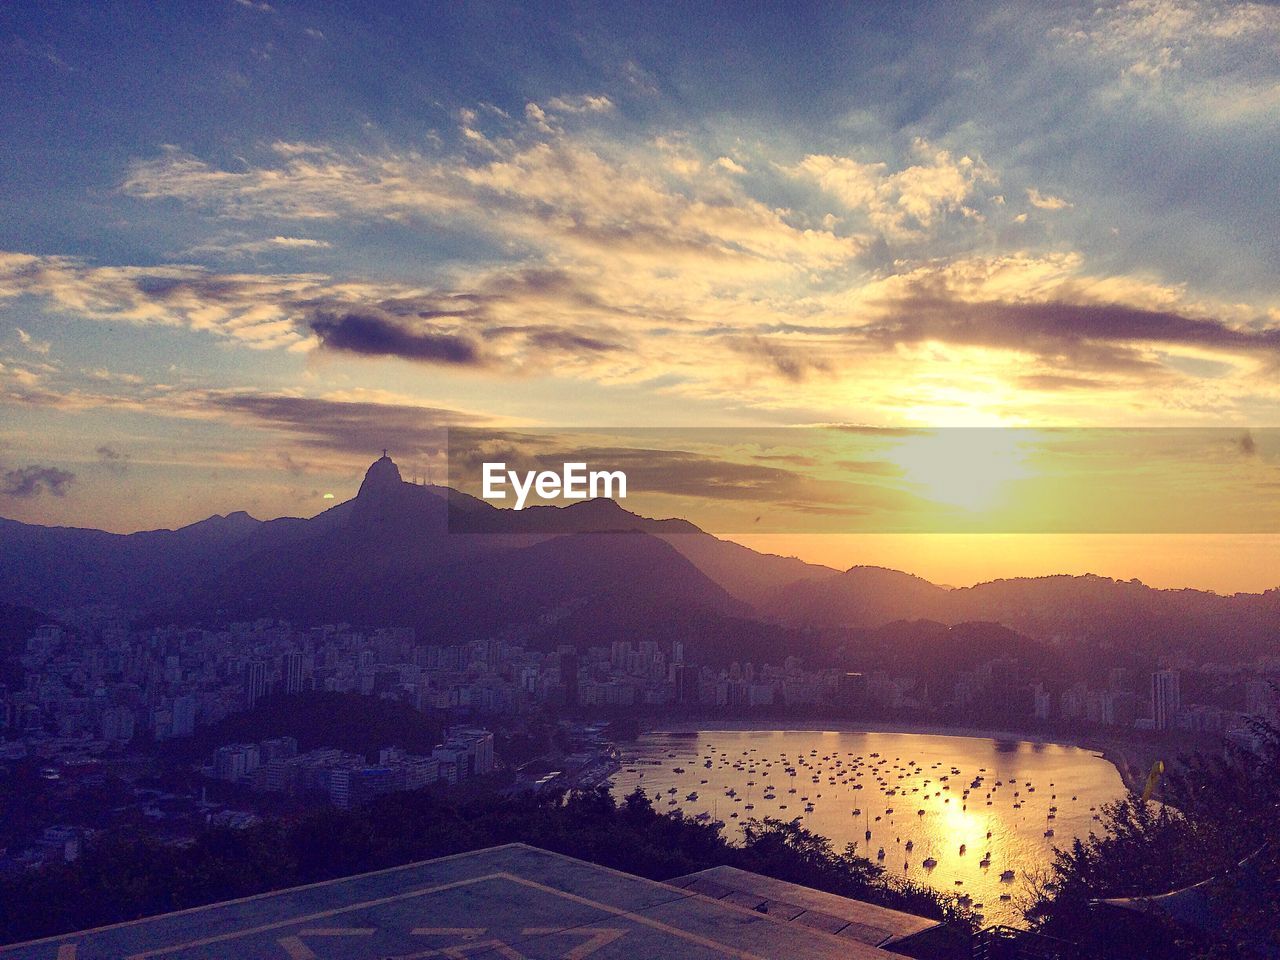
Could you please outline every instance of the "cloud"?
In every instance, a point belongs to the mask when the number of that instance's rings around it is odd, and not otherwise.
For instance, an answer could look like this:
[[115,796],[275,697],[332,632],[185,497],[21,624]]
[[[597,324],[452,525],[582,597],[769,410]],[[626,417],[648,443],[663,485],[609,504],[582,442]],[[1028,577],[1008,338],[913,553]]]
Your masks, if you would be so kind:
[[408,456],[437,456],[445,449],[447,427],[482,423],[483,419],[477,415],[446,408],[396,403],[375,402],[241,392],[209,392],[191,400],[202,406],[284,434],[292,441],[307,447],[364,457],[384,447]]
[[885,316],[864,331],[868,340],[886,345],[940,341],[945,343],[998,348],[1034,354],[1081,370],[1154,371],[1160,368],[1158,361],[1145,355],[1140,348],[1149,344],[1175,345],[1266,356],[1273,363],[1280,355],[1280,328],[1239,328],[1212,317],[1200,318],[1172,311],[1144,309],[1115,303],[1076,303],[1054,300],[1039,302],[964,301],[948,297],[916,296],[891,304]]
[[591,353],[609,352],[621,349],[620,344],[562,329],[532,328],[519,331],[526,334],[530,342],[540,348],[559,350],[569,353],[585,351]]
[[[794,469],[734,458],[734,448],[761,440],[749,431],[726,434],[708,431],[704,443],[673,449],[657,437],[653,446],[627,446],[627,430],[619,431],[617,438],[593,437],[584,432],[527,432],[463,428],[451,434],[449,454],[451,482],[479,483],[482,463],[503,459],[511,469],[555,468],[568,458],[625,472],[629,497],[657,496],[709,502],[785,505],[789,509],[809,512],[826,508],[856,516],[869,510],[903,510],[916,501],[913,494],[881,484],[844,479],[826,480],[812,474],[813,459],[773,457],[773,462],[798,467]],[[895,476],[893,469],[862,471],[863,475]],[[679,443],[681,438],[673,436],[664,440]]]
[[1016,381],[1018,385],[1026,389],[1036,391],[1096,390],[1108,387],[1107,381],[1094,378],[1055,374],[1033,374],[1020,377]]
[[776,339],[757,336],[730,340],[732,347],[742,353],[761,359],[785,380],[795,383],[803,382],[811,373],[828,373],[832,369],[829,359],[812,348],[789,345]]
[[607,96],[599,95],[578,95],[580,96],[556,97],[547,102],[548,108],[557,112],[574,114],[583,113],[600,113],[614,110],[614,104]]
[[307,336],[292,320],[302,312],[298,304],[330,293],[327,277],[317,274],[215,273],[198,265],[170,264],[147,267],[125,266],[95,266],[75,258],[0,253],[0,299],[25,295],[44,298],[52,308],[85,318],[142,325],[183,326],[238,340],[245,345],[261,349],[299,347]]
[[100,445],[94,450],[99,459],[99,463],[111,472],[123,474],[128,470],[129,455],[120,453],[108,445]]
[[1035,208],[1047,210],[1059,210],[1071,208],[1073,205],[1062,198],[1042,193],[1035,188],[1027,188],[1028,200]]
[[0,474],[0,495],[13,498],[26,499],[34,499],[44,492],[56,497],[64,497],[71,483],[75,480],[75,474],[58,468],[33,465],[6,471]]
[[332,314],[323,312],[310,319],[311,328],[319,338],[322,348],[370,356],[393,356],[414,361],[466,366],[478,366],[483,363],[477,345],[465,337],[429,329],[411,329],[399,320],[371,312]]
[[945,215],[954,212],[966,217],[977,217],[979,213],[968,203],[981,184],[997,182],[993,172],[983,163],[966,156],[955,158],[950,151],[931,147],[926,141],[918,140],[912,149],[919,162],[893,172],[884,161],[864,162],[841,156],[810,154],[793,166],[785,168],[792,176],[811,181],[840,201],[848,210],[864,214],[873,228],[894,239],[919,239]]
[[21,328],[15,327],[16,334],[21,345],[26,349],[34,353],[42,355],[49,355],[51,348],[51,343],[47,341],[36,340],[31,335]]

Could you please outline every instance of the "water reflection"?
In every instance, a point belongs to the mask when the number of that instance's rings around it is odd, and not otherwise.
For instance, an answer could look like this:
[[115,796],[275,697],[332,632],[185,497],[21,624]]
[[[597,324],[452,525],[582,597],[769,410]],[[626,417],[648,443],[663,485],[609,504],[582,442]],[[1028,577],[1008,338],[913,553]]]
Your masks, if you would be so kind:
[[889,871],[967,897],[989,923],[1017,920],[1016,898],[1025,877],[1049,864],[1054,845],[1064,846],[1095,827],[1098,808],[1125,793],[1118,772],[1096,754],[1078,748],[1013,740],[896,733],[737,730],[647,734],[628,748],[613,788],[620,797],[640,785],[659,808],[724,821],[731,836],[747,818],[768,816],[791,820],[831,839],[838,850],[850,844]]

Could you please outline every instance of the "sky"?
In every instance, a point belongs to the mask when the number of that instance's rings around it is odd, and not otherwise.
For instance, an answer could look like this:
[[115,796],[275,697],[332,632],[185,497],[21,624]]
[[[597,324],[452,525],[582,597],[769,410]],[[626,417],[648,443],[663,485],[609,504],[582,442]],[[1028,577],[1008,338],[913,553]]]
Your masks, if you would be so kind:
[[[174,526],[243,508],[260,517],[313,514],[353,494],[366,467],[386,446],[407,474],[443,471],[442,428],[695,427],[1204,427],[1261,437],[1280,420],[1280,203],[1280,8],[1267,4],[1154,0],[1108,4],[335,4],[211,0],[191,4],[0,5],[0,515],[29,522],[130,530]],[[839,565],[882,561],[950,582],[1061,569],[1231,590],[1275,586],[1280,551],[1266,538],[1212,550],[1175,540],[999,541],[951,550],[935,541],[781,540],[774,547]],[[1252,496],[1274,489],[1276,461],[1250,441]]]

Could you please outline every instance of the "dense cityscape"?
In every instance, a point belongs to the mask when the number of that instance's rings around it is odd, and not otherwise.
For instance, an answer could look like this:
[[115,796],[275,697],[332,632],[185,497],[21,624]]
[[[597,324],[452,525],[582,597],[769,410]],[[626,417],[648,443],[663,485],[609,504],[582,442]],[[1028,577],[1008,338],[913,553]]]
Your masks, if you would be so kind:
[[[82,811],[85,819],[25,820],[25,834],[5,833],[0,872],[31,869],[53,858],[73,859],[93,829],[135,819],[176,843],[206,824],[246,826],[260,821],[251,795],[209,800],[210,782],[348,808],[380,794],[488,776],[503,767],[506,784],[536,789],[596,782],[611,771],[617,748],[583,723],[631,716],[644,724],[676,717],[873,719],[909,724],[982,718],[984,704],[1001,704],[998,718],[1031,733],[1127,736],[1136,744],[1181,735],[1212,734],[1248,744],[1250,716],[1276,716],[1272,684],[1280,672],[1280,657],[1245,665],[1184,667],[1198,688],[1214,695],[1215,705],[1184,701],[1179,669],[1167,668],[1141,678],[1114,667],[1104,687],[1028,678],[1024,664],[1009,656],[960,673],[946,689],[930,688],[917,677],[808,667],[794,655],[777,665],[734,662],[721,668],[687,662],[684,642],[620,641],[578,652],[567,646],[551,652],[526,646],[516,635],[456,646],[417,642],[412,629],[384,628],[365,633],[340,624],[301,630],[281,622],[262,620],[220,630],[168,628],[134,632],[115,624],[76,627],[41,625],[27,638],[20,659],[22,682],[0,689],[0,769],[37,768],[47,795],[77,795],[111,775],[132,789],[109,817],[82,804],[49,802],[49,814]],[[143,758],[164,756],[167,767],[182,763],[162,750],[276,695],[299,695],[313,690],[403,703],[443,732],[437,745],[417,754],[391,741],[366,754],[323,743],[301,752],[296,738],[263,731],[255,741],[223,743],[185,765],[200,774],[187,798],[146,786],[156,768]],[[495,757],[493,731],[515,729],[530,716],[560,718],[582,749],[553,751],[545,756]]]

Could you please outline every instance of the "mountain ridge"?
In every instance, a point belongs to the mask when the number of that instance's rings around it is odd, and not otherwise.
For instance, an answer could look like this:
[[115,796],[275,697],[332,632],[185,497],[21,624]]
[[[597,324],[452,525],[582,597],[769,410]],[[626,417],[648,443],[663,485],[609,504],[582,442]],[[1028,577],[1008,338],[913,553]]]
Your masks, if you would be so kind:
[[1220,640],[1247,652],[1273,652],[1280,643],[1280,590],[1224,595],[1188,588],[1166,590],[1092,574],[1007,578],[950,589],[903,571],[857,563],[844,571],[757,551],[707,533],[686,520],[644,518],[607,499],[513,511],[445,487],[405,483],[390,457],[372,463],[356,496],[313,517],[258,520],[239,510],[176,528],[121,534],[82,528],[36,526],[0,518],[0,601],[54,611],[92,604],[111,604],[143,614],[148,621],[280,615],[371,621],[377,616],[395,617],[423,628],[499,630],[502,615],[537,620],[560,608],[585,605],[636,625],[699,610],[802,630],[877,629],[896,621],[991,622],[1052,643],[1129,643],[1141,650],[1163,645],[1207,650]]

